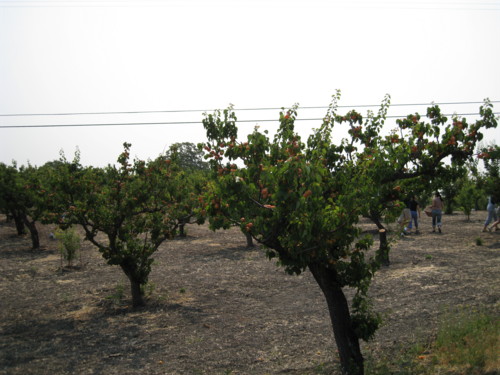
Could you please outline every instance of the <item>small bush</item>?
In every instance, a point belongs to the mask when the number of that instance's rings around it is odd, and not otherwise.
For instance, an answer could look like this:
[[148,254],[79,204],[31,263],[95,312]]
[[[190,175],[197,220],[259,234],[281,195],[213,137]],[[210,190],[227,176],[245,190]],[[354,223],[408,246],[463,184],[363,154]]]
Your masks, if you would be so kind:
[[67,266],[71,267],[73,264],[73,262],[77,257],[81,245],[80,238],[76,232],[73,228],[68,228],[68,229],[56,231],[55,235],[59,242],[59,247],[61,254],[62,258],[67,262]]

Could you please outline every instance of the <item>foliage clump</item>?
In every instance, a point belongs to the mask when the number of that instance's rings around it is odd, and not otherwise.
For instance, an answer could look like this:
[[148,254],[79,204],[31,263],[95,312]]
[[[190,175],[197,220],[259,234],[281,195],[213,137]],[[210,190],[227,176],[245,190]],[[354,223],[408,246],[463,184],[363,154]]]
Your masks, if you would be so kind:
[[59,241],[59,248],[62,258],[67,262],[67,266],[69,267],[73,266],[73,262],[77,257],[80,250],[81,245],[81,241],[79,236],[75,229],[71,227],[63,230],[60,229],[55,232],[55,236]]

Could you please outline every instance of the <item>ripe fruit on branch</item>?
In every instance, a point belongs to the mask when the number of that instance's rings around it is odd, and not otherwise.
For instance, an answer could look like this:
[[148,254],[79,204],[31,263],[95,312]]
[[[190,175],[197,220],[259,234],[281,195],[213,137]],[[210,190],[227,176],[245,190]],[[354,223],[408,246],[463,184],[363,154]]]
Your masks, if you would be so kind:
[[263,199],[267,199],[269,195],[268,189],[267,188],[263,188],[265,189],[262,189],[261,194],[263,198]]

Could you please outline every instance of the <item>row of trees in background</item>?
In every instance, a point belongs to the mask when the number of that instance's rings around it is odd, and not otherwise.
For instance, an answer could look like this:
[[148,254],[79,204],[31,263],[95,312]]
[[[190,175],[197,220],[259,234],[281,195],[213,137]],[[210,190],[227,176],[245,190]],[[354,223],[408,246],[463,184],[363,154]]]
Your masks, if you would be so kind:
[[[21,235],[26,225],[31,235],[33,248],[39,248],[40,244],[36,222],[55,224],[64,230],[78,224],[84,229],[86,239],[96,246],[109,265],[119,265],[130,281],[133,306],[144,305],[142,286],[147,283],[153,260],[152,256],[162,242],[173,237],[177,232],[184,233],[184,225],[194,222],[203,223],[202,206],[203,200],[199,198],[203,193],[207,180],[207,171],[182,159],[194,149],[186,144],[174,144],[167,154],[148,161],[130,158],[130,144],[125,143],[123,152],[119,155],[117,165],[109,165],[105,168],[85,167],[81,165],[78,151],[72,161],[68,161],[63,154],[58,161],[50,162],[38,168],[32,166],[22,167],[0,165],[0,206],[2,211],[12,216]],[[200,153],[195,146],[194,151]]]
[[[358,340],[372,337],[380,322],[380,317],[371,310],[367,292],[373,275],[382,263],[388,264],[389,256],[386,228],[399,214],[404,200],[411,194],[424,198],[439,189],[451,207],[468,212],[473,208],[484,208],[487,195],[498,195],[500,154],[497,145],[478,150],[483,130],[497,126],[490,102],[486,101],[480,109],[481,118],[471,125],[463,118],[445,118],[437,106],[428,108],[425,119],[416,113],[397,121],[397,128],[388,133],[383,132],[390,100],[387,95],[377,114],[369,112],[365,118],[355,110],[340,115],[337,110],[338,93],[334,97],[321,126],[304,142],[294,129],[298,106],[280,113],[280,126],[273,138],[257,128],[242,141],[238,136],[237,119],[232,108],[205,115],[203,123],[207,133],[207,142],[197,147],[189,143],[174,144],[166,154],[147,161],[130,158],[130,144],[125,143],[117,164],[101,168],[81,166],[78,152],[71,162],[64,157],[39,167],[0,164],[0,210],[14,219],[19,235],[28,227],[34,248],[41,246],[35,222],[56,224],[63,229],[80,224],[86,239],[96,246],[109,264],[120,266],[130,281],[133,306],[144,305],[142,288],[148,280],[154,253],[164,241],[185,233],[184,226],[189,223],[203,223],[207,218],[213,230],[238,226],[247,237],[248,245],[255,241],[263,245],[269,258],[273,258],[291,274],[298,274],[309,269],[325,296],[343,370],[347,374],[363,374],[363,361]],[[373,254],[368,252],[372,239],[363,236],[357,224],[360,216],[369,217],[382,233],[380,248]],[[336,142],[335,131],[340,127],[347,127],[349,136]],[[350,303],[343,292],[346,286],[356,290],[355,296]],[[479,167],[479,160],[484,160],[484,172]]]

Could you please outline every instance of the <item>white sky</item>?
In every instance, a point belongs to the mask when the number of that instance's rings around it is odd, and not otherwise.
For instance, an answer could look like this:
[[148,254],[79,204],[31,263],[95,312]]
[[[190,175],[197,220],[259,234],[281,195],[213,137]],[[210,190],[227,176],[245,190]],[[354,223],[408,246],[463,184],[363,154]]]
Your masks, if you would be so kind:
[[[436,1],[400,0],[388,1],[322,0],[132,1],[45,1],[0,1],[0,114],[79,113],[91,112],[180,110],[225,108],[232,102],[236,108],[288,107],[298,102],[302,106],[327,106],[336,89],[343,90],[340,105],[379,104],[386,93],[391,95],[393,104],[409,103],[476,102],[488,97],[493,101],[500,100],[500,1]],[[201,112],[174,113],[68,116],[0,116],[0,125],[116,123],[195,121],[199,124],[182,124],[134,126],[39,128],[0,128],[0,161],[39,164],[58,159],[61,148],[70,160],[77,146],[80,150],[83,164],[101,166],[115,162],[124,141],[132,143],[132,154],[143,159],[154,158],[174,142],[202,142],[205,138]],[[239,119],[278,119],[278,110],[237,112]],[[477,111],[479,104],[469,105],[441,106],[445,112],[469,113]],[[422,107],[392,107],[390,114],[403,115],[426,109]],[[327,110],[299,110],[299,118],[321,118]],[[296,124],[306,136],[320,121],[301,121]],[[500,143],[500,128],[488,133],[487,141]],[[244,124],[240,132],[243,137],[257,121]],[[272,130],[277,124],[265,122],[261,127]],[[500,103],[495,103],[495,112],[500,112]]]

